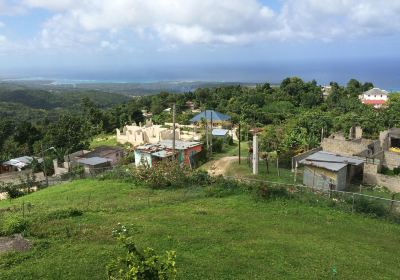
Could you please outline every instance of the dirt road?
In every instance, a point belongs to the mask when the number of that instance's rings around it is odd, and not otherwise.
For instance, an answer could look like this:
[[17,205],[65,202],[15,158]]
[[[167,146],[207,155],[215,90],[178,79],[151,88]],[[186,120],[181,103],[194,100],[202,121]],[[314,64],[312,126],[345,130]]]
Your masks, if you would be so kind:
[[229,157],[224,157],[220,159],[213,162],[212,162],[211,166],[207,170],[210,175],[215,176],[221,175],[225,175],[230,165],[234,162],[238,160],[238,157],[236,156],[233,156]]

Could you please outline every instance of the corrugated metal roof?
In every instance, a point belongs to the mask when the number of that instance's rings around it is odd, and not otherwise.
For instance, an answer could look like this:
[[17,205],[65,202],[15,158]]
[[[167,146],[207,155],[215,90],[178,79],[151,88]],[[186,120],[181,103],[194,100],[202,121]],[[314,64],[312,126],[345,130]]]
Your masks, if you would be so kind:
[[[180,150],[184,150],[201,145],[201,143],[196,141],[188,141],[176,140],[175,143],[175,149]],[[164,140],[159,142],[159,144],[165,148],[172,149],[173,147],[173,140]]]
[[229,130],[225,129],[219,129],[217,128],[212,130],[212,135],[215,136],[226,136],[228,134]]
[[86,165],[90,165],[93,166],[106,163],[109,162],[113,161],[111,160],[106,158],[96,157],[92,157],[90,158],[83,158],[78,160],[78,162]]
[[320,152],[315,153],[300,161],[300,163],[306,165],[319,167],[333,171],[338,171],[344,167],[348,165],[353,165],[357,166],[363,164],[364,162],[363,158],[344,156],[332,153],[322,151],[318,151]]

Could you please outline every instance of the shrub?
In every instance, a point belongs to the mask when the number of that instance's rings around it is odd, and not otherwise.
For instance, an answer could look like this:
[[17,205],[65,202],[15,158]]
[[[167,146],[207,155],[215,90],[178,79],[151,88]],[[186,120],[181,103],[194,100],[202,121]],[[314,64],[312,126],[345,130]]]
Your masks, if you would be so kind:
[[279,199],[283,198],[285,199],[290,197],[288,190],[284,187],[270,186],[264,185],[262,185],[255,188],[257,197],[264,199]]
[[206,187],[205,191],[207,197],[224,197],[237,193],[241,189],[242,185],[238,181],[229,179],[226,179],[221,176],[216,178],[214,182],[210,185]]
[[[363,213],[373,215],[379,217],[383,217],[388,215],[389,211],[385,208],[383,204],[376,200],[370,200],[363,197],[357,197],[354,201],[354,210],[360,213]],[[353,203],[350,200],[349,203]]]
[[164,256],[157,255],[155,251],[151,248],[142,249],[137,246],[132,237],[129,228],[119,223],[117,228],[113,230],[113,235],[123,246],[126,251],[127,252],[123,255],[110,262],[107,267],[107,271],[108,279],[117,280],[171,280],[176,279],[176,275],[177,271],[175,266],[176,260],[176,255],[175,251],[166,251]]
[[158,189],[172,187],[182,187],[189,183],[189,175],[191,174],[191,170],[186,166],[181,166],[177,160],[166,160],[158,162],[153,168],[147,165],[142,165],[135,169],[133,169],[134,177],[138,180],[145,183],[147,185],[152,188]]
[[400,175],[400,166],[395,168],[393,170],[394,175]]
[[209,175],[207,171],[198,170],[194,170],[196,171],[191,172],[188,179],[191,184],[194,184],[199,186],[203,186],[208,185],[212,183],[212,179],[210,175]]
[[4,235],[10,235],[25,232],[28,228],[28,221],[25,219],[21,217],[15,216],[7,216],[2,223],[2,227],[1,232]]
[[0,192],[4,192],[7,193],[7,197],[11,199],[17,198],[23,196],[24,194],[24,192],[19,189],[21,188],[16,185],[9,183],[1,183],[0,188]]

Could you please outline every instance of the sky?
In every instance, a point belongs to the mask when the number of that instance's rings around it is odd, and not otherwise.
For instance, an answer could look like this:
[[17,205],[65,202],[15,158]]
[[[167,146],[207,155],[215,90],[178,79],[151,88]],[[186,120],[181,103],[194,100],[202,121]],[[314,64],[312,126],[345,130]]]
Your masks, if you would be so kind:
[[[312,75],[326,81],[354,76],[364,79],[373,78],[380,73],[381,83],[395,88],[400,58],[400,0],[217,0],[0,0],[0,76],[5,77],[15,75],[35,76],[36,75],[97,79],[101,78],[143,80],[189,79],[226,80],[278,80],[283,77],[297,74],[311,80]],[[382,72],[391,74],[383,76]]]

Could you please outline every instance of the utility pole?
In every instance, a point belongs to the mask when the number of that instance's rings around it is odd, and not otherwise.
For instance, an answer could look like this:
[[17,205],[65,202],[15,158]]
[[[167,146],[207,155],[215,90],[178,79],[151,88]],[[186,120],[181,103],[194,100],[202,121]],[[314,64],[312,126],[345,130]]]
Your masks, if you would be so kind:
[[208,131],[208,127],[207,112],[207,108],[205,111],[205,118],[206,122],[205,131],[206,138],[207,154],[209,150],[209,141],[208,137],[209,139]]
[[176,106],[174,102],[173,107],[173,141],[172,145],[173,153],[173,159],[177,158],[175,157],[176,143],[176,133],[175,135],[176,127]]
[[254,175],[258,175],[259,154],[258,153],[258,143],[257,134],[255,131],[253,138],[253,173]]
[[211,134],[210,138],[211,136],[210,141],[210,155],[212,155],[212,151],[213,139],[212,130],[213,132],[213,112],[211,109],[211,118],[210,116],[211,122]]
[[238,145],[239,151],[238,153],[239,157],[239,166],[241,163],[241,127],[239,122],[239,128],[238,126],[239,131],[238,136],[239,141]]
[[45,159],[44,154],[43,145],[41,142],[41,153],[43,164],[43,172],[45,177],[46,183],[46,187],[48,187],[49,186],[48,177],[46,169]]

